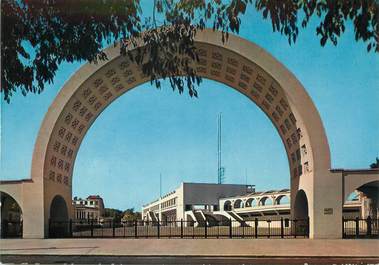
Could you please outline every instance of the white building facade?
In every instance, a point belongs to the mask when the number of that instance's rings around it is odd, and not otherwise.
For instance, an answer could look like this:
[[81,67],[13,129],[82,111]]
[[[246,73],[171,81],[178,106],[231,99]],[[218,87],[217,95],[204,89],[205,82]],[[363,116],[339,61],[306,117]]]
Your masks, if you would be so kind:
[[193,219],[193,213],[198,211],[207,212],[214,212],[219,211],[219,200],[222,198],[240,195],[244,195],[249,193],[254,192],[254,186],[250,185],[228,184],[189,183],[182,183],[179,187],[173,191],[150,203],[143,206],[142,209],[142,217],[144,220],[155,221],[159,220],[170,221],[184,220],[185,221]]
[[[231,220],[237,223],[250,222],[257,219],[260,221],[284,219],[291,219],[291,209],[290,205],[291,199],[291,194],[289,189],[273,190],[262,192],[256,192],[254,185],[218,184],[186,183],[182,183],[177,189],[142,207],[142,218],[146,221],[178,221],[182,220],[186,222],[193,221],[200,225],[205,222],[209,223],[213,221]],[[346,200],[343,207],[343,214],[344,218],[349,218],[364,217],[366,199],[361,192],[355,191],[353,198]]]

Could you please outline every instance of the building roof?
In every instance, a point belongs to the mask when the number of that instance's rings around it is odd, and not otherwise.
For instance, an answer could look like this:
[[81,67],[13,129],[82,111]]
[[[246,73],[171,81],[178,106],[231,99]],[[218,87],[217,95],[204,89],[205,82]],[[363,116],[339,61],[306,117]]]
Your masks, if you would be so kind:
[[216,183],[211,183],[195,182],[182,182],[182,184],[199,185],[212,185],[219,186],[217,185],[224,186],[248,186],[255,187],[255,185],[251,184],[237,184],[221,183],[222,184]]
[[359,173],[368,174],[375,174],[379,172],[379,168],[374,168],[356,169],[344,169],[339,168],[335,169],[330,169],[330,171],[334,173],[335,172],[350,173],[354,173],[361,174]]
[[89,199],[102,199],[100,195],[90,195],[86,198]]

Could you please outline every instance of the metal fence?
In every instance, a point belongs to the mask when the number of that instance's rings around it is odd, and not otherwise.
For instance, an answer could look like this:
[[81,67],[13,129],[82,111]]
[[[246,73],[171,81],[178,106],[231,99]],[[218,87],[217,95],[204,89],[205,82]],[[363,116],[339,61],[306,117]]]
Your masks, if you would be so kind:
[[49,237],[56,238],[62,238],[66,237],[75,238],[178,238],[257,238],[261,237],[270,238],[284,238],[309,237],[309,220],[292,220],[288,219],[270,220],[260,220],[256,219],[251,221],[236,221],[232,220],[205,222],[200,223],[195,221],[135,221],[117,222],[110,220],[103,222],[91,220],[49,221]]
[[343,237],[346,238],[379,238],[379,219],[373,219],[370,217],[366,218],[368,219],[362,219],[358,218],[352,219],[344,219],[343,217]]
[[[109,238],[113,237],[122,238],[263,238],[284,238],[309,237],[309,223],[308,219],[302,219],[294,220],[281,218],[283,219],[268,220],[236,221],[232,220],[220,221],[212,221],[199,223],[195,221],[155,221],[151,222],[145,221],[138,221],[116,222],[112,220],[101,222],[94,220],[49,221],[49,237],[54,238]],[[353,218],[343,218],[342,222],[343,224],[342,230],[343,238],[379,238],[379,219],[375,219],[368,217],[367,219]],[[1,238],[15,238],[22,237],[23,223],[19,221],[17,222],[2,220],[1,225]]]

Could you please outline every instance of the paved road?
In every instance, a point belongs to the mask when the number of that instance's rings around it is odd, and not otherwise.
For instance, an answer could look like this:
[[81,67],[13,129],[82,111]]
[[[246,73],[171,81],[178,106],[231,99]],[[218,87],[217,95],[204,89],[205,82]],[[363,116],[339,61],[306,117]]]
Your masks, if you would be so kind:
[[44,264],[210,264],[208,265],[215,264],[242,264],[246,265],[251,264],[270,264],[274,265],[285,264],[311,265],[322,264],[348,265],[363,264],[379,264],[379,258],[334,258],[330,257],[326,258],[293,258],[289,257],[283,258],[253,258],[239,257],[229,258],[223,257],[220,258],[216,257],[137,257],[115,256],[63,256],[41,255],[25,256],[3,255],[0,259],[2,263],[27,264],[33,264],[37,263]]
[[346,265],[351,264],[379,264],[379,240],[341,240],[277,239],[176,239],[12,239],[0,240],[0,261],[4,263],[53,264],[137,264],[297,264],[301,265],[326,264]]
[[92,255],[111,256],[189,256],[238,257],[325,257],[372,257],[379,258],[379,240],[325,240],[319,239],[315,240],[303,239],[4,239],[0,241],[0,254],[5,255],[50,255],[57,256],[61,255],[80,256]]

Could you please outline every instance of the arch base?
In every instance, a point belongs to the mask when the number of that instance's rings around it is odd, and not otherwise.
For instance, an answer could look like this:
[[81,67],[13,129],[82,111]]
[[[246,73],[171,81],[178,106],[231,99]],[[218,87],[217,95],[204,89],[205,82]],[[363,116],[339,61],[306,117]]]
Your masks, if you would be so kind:
[[[328,170],[317,174],[322,174],[322,177],[316,176],[316,173],[312,173],[314,174],[312,178],[301,178],[298,183],[291,182],[291,215],[293,219],[302,218],[306,217],[306,212],[305,208],[307,208],[309,223],[309,238],[314,239],[338,239],[342,238],[342,212],[343,208],[342,175],[334,174]],[[310,179],[314,182],[313,184]]]

